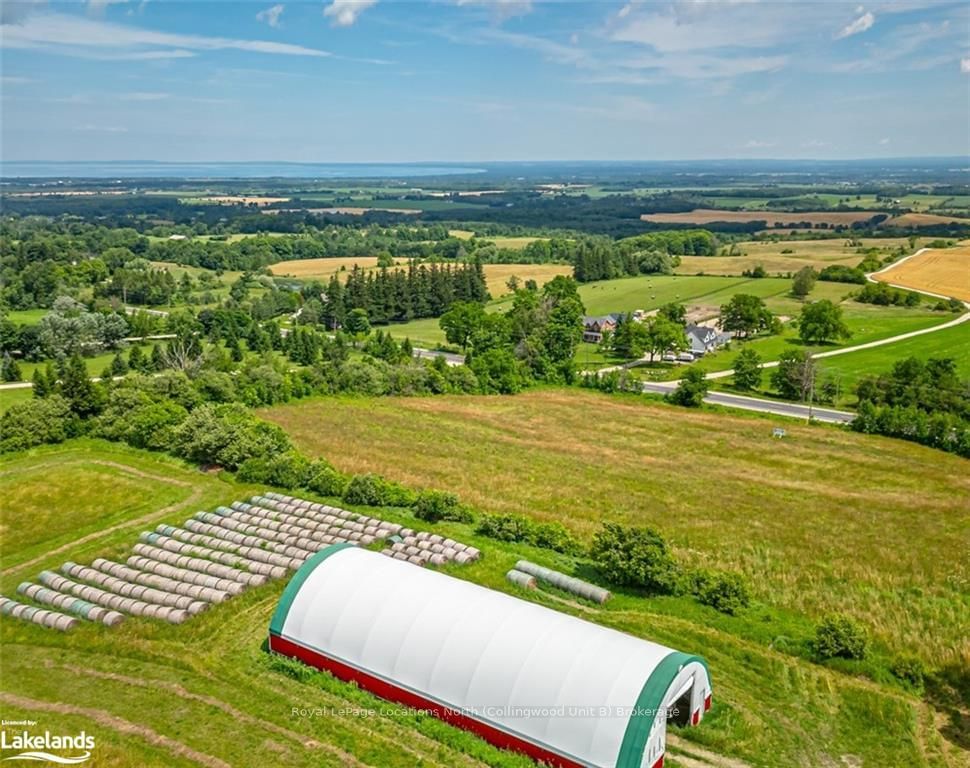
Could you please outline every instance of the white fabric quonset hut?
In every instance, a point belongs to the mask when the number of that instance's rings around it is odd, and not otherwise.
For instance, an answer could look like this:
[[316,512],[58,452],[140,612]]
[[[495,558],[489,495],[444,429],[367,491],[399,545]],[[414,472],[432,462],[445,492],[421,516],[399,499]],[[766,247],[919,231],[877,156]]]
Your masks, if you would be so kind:
[[345,543],[318,552],[301,567],[286,588],[270,624],[269,649],[325,670],[389,700],[428,711],[503,748],[516,750],[555,767],[654,768],[663,764],[667,720],[696,725],[711,704],[711,683],[704,660],[513,597]]

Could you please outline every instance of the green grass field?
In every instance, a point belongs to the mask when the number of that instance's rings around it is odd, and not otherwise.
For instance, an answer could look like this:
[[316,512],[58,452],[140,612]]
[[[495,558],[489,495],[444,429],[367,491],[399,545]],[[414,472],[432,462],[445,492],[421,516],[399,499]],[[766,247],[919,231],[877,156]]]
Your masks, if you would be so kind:
[[[91,377],[100,377],[105,368],[109,366],[115,355],[116,351],[110,351],[97,355],[83,358]],[[47,361],[38,362],[20,361],[20,365],[23,381],[30,381],[36,368],[46,369]],[[152,355],[153,347],[164,342],[146,342],[141,348],[144,355],[148,356]],[[122,350],[122,356],[128,361],[132,347],[128,346]]]
[[[836,405],[854,407],[858,401],[854,391],[856,385],[863,376],[888,373],[896,362],[912,356],[924,361],[930,357],[954,359],[960,378],[970,380],[970,325],[964,324],[936,332],[873,348],[817,360],[818,380],[823,381],[830,378],[837,380],[841,394]],[[736,344],[732,351],[726,351],[694,364],[705,370],[722,370],[733,365],[733,361],[742,346]],[[771,396],[778,396],[770,382],[770,371],[765,371],[759,393]],[[651,378],[677,378],[683,374],[683,367],[654,373]],[[714,380],[712,384],[715,388],[731,388],[732,378]],[[705,367],[706,362],[717,360],[717,367]],[[766,345],[759,350],[766,351]],[[789,336],[786,341],[793,341]]]
[[[798,427],[782,455],[760,451],[770,425],[758,419],[728,419],[712,458],[718,482],[727,482],[725,502],[747,498],[746,504],[711,511],[701,488],[683,488],[683,470],[667,482],[643,478],[678,461],[696,463],[693,434],[709,434],[711,414],[685,414],[684,424],[665,429],[666,409],[580,392],[537,392],[518,398],[448,398],[406,401],[322,401],[276,410],[274,416],[320,427],[346,425],[344,434],[317,431],[314,444],[345,469],[378,468],[403,480],[457,490],[483,508],[562,518],[585,538],[597,518],[652,520],[670,536],[685,559],[757,572],[758,600],[745,616],[730,618],[685,598],[646,598],[620,591],[605,607],[584,606],[542,591],[515,595],[707,657],[714,678],[715,706],[702,727],[674,734],[668,765],[697,768],[689,754],[716,752],[712,767],[835,765],[846,755],[857,765],[957,766],[960,755],[938,734],[931,710],[907,691],[809,663],[789,651],[811,631],[812,606],[822,590],[831,590],[833,603],[857,606],[875,585],[877,603],[865,615],[879,618],[879,642],[915,627],[937,632],[937,622],[961,620],[959,602],[947,609],[955,583],[938,577],[940,559],[921,560],[925,547],[950,547],[967,519],[959,499],[967,484],[949,465],[960,460],[905,443],[873,439],[853,455],[853,470],[871,472],[872,504],[864,507],[844,481],[822,493],[803,472],[806,460],[864,437]],[[283,585],[282,581],[254,589],[177,627],[132,617],[115,630],[87,624],[66,635],[0,618],[4,657],[3,715],[83,728],[97,738],[96,764],[116,766],[262,765],[287,766],[489,766],[519,768],[534,765],[427,717],[365,713],[382,708],[380,700],[320,673],[293,680],[260,649]],[[4,559],[0,588],[9,595],[20,581],[68,559],[83,563],[101,555],[122,560],[138,532],[247,495],[257,490],[158,456],[86,439],[6,458],[2,472]],[[525,546],[499,544],[476,536],[467,525],[450,523],[436,529],[482,548],[481,562],[451,569],[454,575],[509,592],[504,572],[521,556],[569,570],[574,561]],[[849,545],[830,527],[835,499],[849,502],[841,516],[858,535],[864,556],[837,557]],[[892,504],[913,485],[932,481],[935,492],[920,500],[920,522]],[[920,654],[945,660],[954,636],[949,628],[935,638],[912,634]],[[768,511],[751,516],[768,494],[791,504],[784,521]],[[774,486],[762,490],[744,479],[757,467],[778,473]],[[26,519],[48,520],[52,525],[7,535]],[[323,707],[326,714],[315,719],[293,715],[293,707]],[[907,600],[906,626],[891,626],[902,599]],[[381,510],[382,517],[416,524],[404,511]],[[679,456],[669,455],[668,435],[685,439]],[[819,543],[806,551],[802,537],[819,533]],[[591,454],[610,461],[598,467],[587,459]]]
[[[726,348],[708,354],[692,365],[706,372],[727,370],[733,367],[733,361],[739,351],[747,346],[756,350],[765,362],[775,360],[785,351],[794,347],[817,353],[870,342],[913,331],[931,327],[953,319],[953,315],[926,310],[894,307],[883,307],[847,302],[844,306],[844,320],[852,334],[850,338],[834,343],[806,346],[799,337],[797,329],[787,323],[782,334],[756,338],[750,341],[734,341]],[[898,359],[899,350],[895,344],[864,351],[871,353],[886,350],[878,356],[883,359]],[[911,345],[918,346],[921,338],[926,345],[928,339],[933,339],[934,333],[910,341]],[[835,357],[831,362],[843,358]]]
[[37,325],[43,317],[50,310],[42,309],[30,309],[28,310],[8,310],[6,313],[6,318],[13,323],[20,325]]
[[5,388],[0,390],[0,414],[4,413],[12,406],[30,400],[33,396],[31,388],[19,388],[13,389]]
[[970,380],[970,324],[965,323],[948,329],[883,346],[819,360],[819,364],[824,374],[839,375],[844,388],[851,388],[864,375],[888,372],[897,361],[913,356],[923,360],[933,357],[955,359],[959,376]]
[[[819,668],[775,651],[795,646],[816,618],[836,609],[864,621],[885,654],[916,652],[933,665],[956,668],[970,657],[970,646],[960,629],[970,610],[962,590],[968,567],[935,555],[966,540],[970,522],[964,499],[969,487],[959,459],[896,441],[868,438],[832,428],[785,425],[789,435],[782,444],[771,440],[771,419],[678,410],[631,397],[618,399],[580,391],[544,390],[513,397],[317,401],[271,409],[263,415],[284,426],[305,452],[329,457],[341,470],[376,471],[411,485],[448,489],[487,512],[513,512],[564,523],[587,541],[601,520],[654,525],[673,541],[679,555],[692,563],[743,572],[752,582],[761,607],[736,620],[704,615],[678,597],[609,603],[605,619],[622,607],[626,620],[618,626],[686,642],[688,637],[703,637],[700,653],[718,656],[711,669],[721,670],[721,694],[730,710],[704,738],[706,745],[760,765],[827,765],[834,744],[848,738],[855,746],[843,749],[865,765],[879,763],[870,717],[897,719],[906,742],[941,745],[938,736],[925,730],[925,714],[888,712],[906,698],[873,683],[849,694],[861,681],[838,675],[827,678],[828,694],[817,688]],[[839,728],[801,708],[819,706],[831,712],[829,695],[841,700]],[[737,745],[754,741],[785,753],[784,757],[759,756]],[[751,697],[763,668],[773,677],[756,704]],[[786,710],[791,696],[799,699],[800,715]],[[909,747],[886,761],[897,766]]]

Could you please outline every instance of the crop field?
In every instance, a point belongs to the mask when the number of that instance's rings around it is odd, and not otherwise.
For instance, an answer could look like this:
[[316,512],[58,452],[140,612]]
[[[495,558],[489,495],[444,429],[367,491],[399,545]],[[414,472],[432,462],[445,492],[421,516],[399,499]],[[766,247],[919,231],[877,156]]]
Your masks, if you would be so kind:
[[928,226],[953,223],[970,223],[970,218],[963,216],[944,215],[929,213],[908,213],[894,218],[890,223],[903,227],[916,226]]
[[964,301],[970,301],[970,244],[962,244],[956,247],[943,249],[929,249],[898,264],[874,276],[878,280],[891,283],[913,289],[958,298]]
[[[712,459],[716,481],[727,483],[731,500],[748,497],[740,510],[716,513],[746,520],[742,526],[715,528],[690,512],[704,491],[687,483],[685,500],[673,499],[680,480],[643,482],[643,478],[693,456],[669,454],[668,438],[709,436],[708,414],[683,414],[691,423],[665,430],[664,409],[578,392],[537,392],[518,398],[440,398],[433,401],[322,401],[306,404],[303,423],[320,425],[314,440],[341,442],[330,454],[336,464],[358,471],[380,464],[378,444],[394,445],[384,456],[387,474],[459,491],[484,509],[515,509],[550,519],[555,512],[585,537],[596,518],[654,519],[690,560],[766,570],[787,596],[797,583],[809,586],[806,605],[829,581],[849,603],[873,582],[885,587],[879,605],[915,595],[904,618],[912,625],[942,616],[954,583],[940,577],[943,558],[929,558],[918,592],[894,587],[894,573],[907,572],[924,547],[952,547],[966,518],[959,499],[967,485],[948,464],[959,460],[908,444],[873,440],[854,454],[853,473],[873,473],[871,507],[845,484],[824,491],[803,472],[810,455],[838,450],[859,436],[806,428],[791,429],[787,453],[763,458],[771,425],[758,419],[729,419]],[[118,766],[363,766],[411,768],[416,765],[521,768],[534,765],[434,720],[382,705],[381,700],[321,673],[294,670],[264,654],[262,646],[283,580],[256,587],[177,626],[132,616],[114,629],[84,622],[66,635],[3,617],[0,626],[4,649],[4,716],[70,724],[95,736],[98,764]],[[727,617],[686,598],[645,598],[620,591],[606,607],[583,605],[543,592],[522,592],[504,582],[504,573],[520,556],[569,570],[574,561],[523,545],[502,544],[476,536],[468,525],[446,523],[435,529],[482,549],[481,561],[448,570],[455,575],[707,657],[714,676],[715,706],[701,728],[674,732],[668,762],[674,768],[814,765],[837,764],[843,755],[860,765],[958,766],[961,755],[938,733],[933,711],[912,694],[809,663],[785,649],[812,631],[808,619],[766,601],[752,605],[750,618]],[[261,491],[160,456],[85,439],[9,457],[0,478],[13,497],[3,508],[5,551],[1,590],[9,595],[20,581],[63,562],[121,557],[138,531],[183,521],[195,511]],[[819,559],[825,547],[847,547],[830,520],[835,500],[848,502],[840,523],[883,545],[835,562],[834,572],[805,556],[799,539],[821,529],[828,535],[808,552]],[[770,490],[744,480],[767,461],[782,474]],[[34,514],[56,523],[52,529],[38,526],[7,544],[7,532]],[[935,643],[921,634],[920,652],[933,659],[955,653],[935,647],[954,638],[948,631]],[[787,526],[759,497],[794,499]],[[900,497],[920,499],[920,523],[890,505]],[[380,510],[380,517],[415,524],[402,510]],[[890,548],[872,524],[884,520],[893,534]],[[473,440],[496,465],[482,472]],[[612,460],[603,467],[588,460],[606,447]],[[275,419],[297,417],[298,407],[271,412]],[[523,494],[525,456],[529,456],[530,490]],[[764,538],[741,542],[753,524]],[[91,483],[91,492],[77,496],[77,482]],[[911,493],[931,480],[932,495]],[[845,571],[864,578],[859,584],[840,578]],[[326,428],[345,427],[346,442]],[[738,548],[722,548],[726,535]],[[309,717],[294,708],[318,709]],[[65,535],[73,524],[83,535]]]
[[511,277],[518,277],[521,286],[528,280],[535,280],[540,287],[558,275],[572,275],[572,267],[567,265],[545,264],[485,264],[484,269],[488,290],[495,299],[510,292],[506,284]]
[[356,264],[364,269],[377,268],[377,256],[365,256],[363,257],[348,257],[305,259],[301,260],[297,259],[278,262],[270,266],[270,270],[274,275],[292,277],[304,280],[327,280],[333,275],[339,272],[350,271]]
[[864,257],[860,249],[878,248],[886,255],[899,246],[909,247],[908,240],[900,238],[875,238],[862,241],[861,247],[844,239],[797,240],[772,242],[754,241],[739,243],[738,248],[743,255],[731,256],[681,256],[681,264],[675,271],[680,274],[738,275],[760,264],[770,274],[794,272],[808,265],[819,271],[827,266],[834,265],[856,266]]
[[848,226],[856,222],[868,220],[879,213],[878,211],[836,211],[802,212],[740,211],[726,211],[714,209],[697,209],[690,212],[643,214],[641,220],[661,223],[706,225],[715,222],[748,222],[765,220],[770,228],[780,228],[792,223],[808,222],[813,225],[825,223],[831,226],[841,225]]

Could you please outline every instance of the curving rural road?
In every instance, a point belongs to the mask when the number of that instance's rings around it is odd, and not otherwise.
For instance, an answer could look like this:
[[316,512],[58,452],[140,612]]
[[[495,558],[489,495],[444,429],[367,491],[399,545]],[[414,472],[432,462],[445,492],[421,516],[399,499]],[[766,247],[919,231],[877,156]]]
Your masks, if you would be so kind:
[[[851,422],[856,415],[852,412],[788,402],[763,399],[723,392],[709,392],[704,399],[704,403],[758,412],[771,415],[814,420],[828,423],[845,424]],[[678,382],[644,382],[641,387],[645,393],[668,394],[676,388]]]

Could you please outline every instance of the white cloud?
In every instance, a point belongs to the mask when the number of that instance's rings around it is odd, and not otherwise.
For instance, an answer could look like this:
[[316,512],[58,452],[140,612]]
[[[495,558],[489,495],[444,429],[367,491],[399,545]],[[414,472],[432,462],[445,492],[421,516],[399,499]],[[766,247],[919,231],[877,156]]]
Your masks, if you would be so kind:
[[324,9],[324,16],[332,19],[331,26],[340,27],[347,27],[352,26],[363,11],[377,4],[378,0],[332,0],[331,4]]
[[533,9],[533,5],[532,0],[457,0],[458,6],[481,6],[490,10],[493,17],[498,21],[503,21],[518,16],[528,15]]
[[835,34],[835,39],[842,39],[865,32],[873,26],[875,22],[875,17],[872,12],[866,12],[850,23],[843,27],[840,31]]
[[279,27],[280,23],[279,19],[283,12],[285,7],[283,4],[278,4],[261,11],[256,14],[256,19],[267,24],[271,27],[275,28]]
[[822,140],[813,139],[801,143],[801,148],[814,149],[826,148],[832,145],[830,143]]
[[81,132],[121,133],[127,132],[127,127],[121,126],[87,124],[75,126],[73,130]]
[[133,92],[131,93],[123,93],[118,96],[119,99],[125,101],[137,101],[142,102],[164,100],[170,97],[170,93],[158,92]]
[[23,49],[40,49],[73,56],[97,58],[99,53],[111,54],[109,58],[126,59],[179,58],[194,54],[189,51],[238,50],[267,54],[330,57],[330,52],[297,45],[258,40],[251,40],[162,32],[66,14],[50,12],[28,16],[21,24],[4,26],[3,34],[0,38],[0,48]]
[[773,142],[769,142],[755,139],[751,139],[744,144],[744,148],[749,149],[758,149],[771,148],[777,145]]
[[966,58],[961,58],[960,63],[960,72],[966,74],[970,74],[970,57]]
[[15,85],[30,84],[36,82],[33,78],[15,76],[0,76],[0,84],[7,85]]
[[888,146],[891,142],[891,140],[887,137],[879,140],[878,144],[882,146]]

